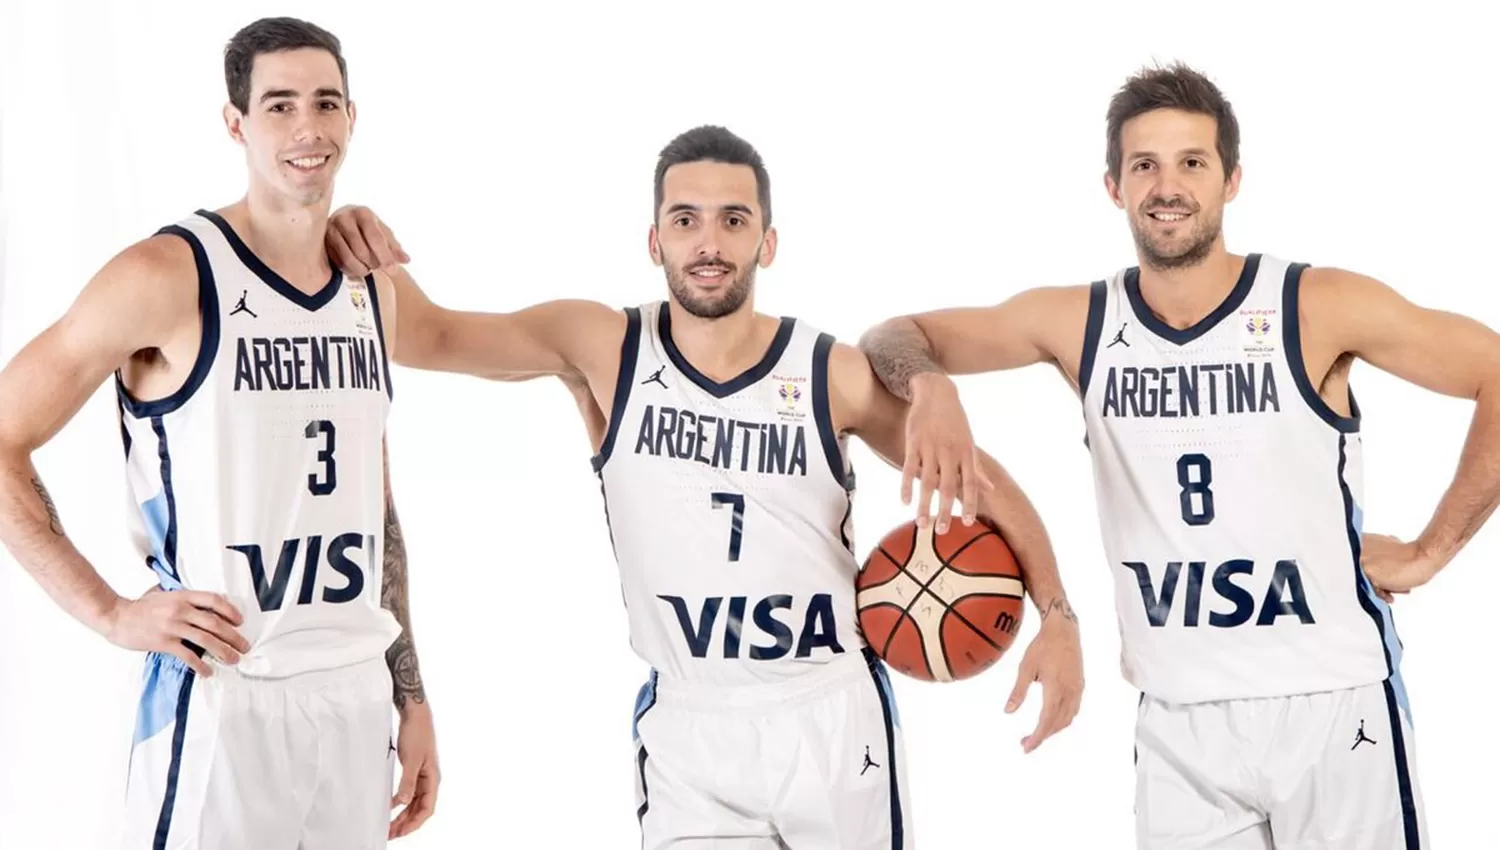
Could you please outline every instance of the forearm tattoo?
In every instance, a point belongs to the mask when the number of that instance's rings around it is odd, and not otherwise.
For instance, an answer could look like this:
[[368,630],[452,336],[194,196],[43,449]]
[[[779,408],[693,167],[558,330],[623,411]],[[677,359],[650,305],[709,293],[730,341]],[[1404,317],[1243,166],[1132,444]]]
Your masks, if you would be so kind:
[[904,401],[911,402],[911,379],[917,375],[927,373],[942,373],[941,367],[933,360],[931,346],[925,334],[912,322],[893,322],[876,327],[864,335],[859,346],[867,356],[876,375],[892,394]]
[[1044,623],[1053,613],[1057,613],[1066,619],[1076,624],[1078,622],[1077,617],[1066,597],[1059,596],[1052,599],[1045,608],[1041,609],[1040,616]]
[[38,476],[32,476],[31,484],[41,500],[49,520],[49,528],[53,534],[60,537],[65,535],[56,506],[46,487]]
[[425,693],[412,636],[409,609],[409,592],[407,574],[407,557],[402,533],[393,500],[388,496],[386,501],[385,540],[381,603],[383,607],[390,611],[401,626],[401,633],[387,651],[386,656],[393,682],[393,702],[398,709],[404,708],[408,702],[425,703]]

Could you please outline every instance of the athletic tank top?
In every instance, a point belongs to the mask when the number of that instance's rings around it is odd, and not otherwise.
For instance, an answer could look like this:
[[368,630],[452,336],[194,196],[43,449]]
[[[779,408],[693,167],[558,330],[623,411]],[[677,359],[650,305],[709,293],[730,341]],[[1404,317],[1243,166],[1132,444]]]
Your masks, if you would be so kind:
[[601,481],[608,524],[619,567],[633,650],[663,678],[733,686],[780,681],[863,647],[855,623],[854,582],[858,566],[851,548],[852,473],[845,462],[844,444],[832,427],[828,391],[828,361],[833,338],[797,320],[784,317],[765,356],[747,372],[720,384],[690,365],[674,345],[665,302],[626,309],[627,327],[608,432],[593,462]]
[[375,280],[346,280],[338,271],[316,295],[303,294],[260,261],[218,214],[201,212],[163,230],[189,243],[197,266],[202,333],[200,351],[185,385],[170,397],[145,403],[134,399],[116,374],[134,546],[165,590],[190,589],[225,594],[245,618],[240,630],[251,646],[237,667],[245,675],[279,677],[349,665],[383,654],[399,632],[399,624],[381,605],[384,504],[382,444],[391,391]]
[[1252,253],[1227,300],[1195,326],[1176,331],[1155,316],[1141,297],[1138,268],[1125,269],[1092,286],[1080,381],[1104,547],[1114,574],[1125,678],[1146,694],[1174,703],[1288,695],[1360,686],[1395,676],[1400,651],[1389,609],[1374,593],[1359,566],[1362,470],[1358,407],[1350,391],[1351,418],[1338,415],[1320,398],[1304,368],[1298,318],[1298,284],[1304,266]]

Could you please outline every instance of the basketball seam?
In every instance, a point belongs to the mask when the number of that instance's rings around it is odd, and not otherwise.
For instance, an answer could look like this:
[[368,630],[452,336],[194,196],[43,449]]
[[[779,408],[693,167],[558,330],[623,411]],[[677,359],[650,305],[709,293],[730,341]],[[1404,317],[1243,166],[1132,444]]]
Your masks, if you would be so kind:
[[[897,606],[892,603],[881,603],[882,606],[900,607],[902,612],[889,631],[880,651],[881,656],[885,658],[903,620],[911,619],[921,637],[922,627],[910,614],[911,609],[925,592],[930,595],[945,609],[945,614],[951,614],[998,652],[1006,652],[952,606],[928,588],[948,568],[958,574],[973,577],[982,577],[986,574],[973,574],[953,567],[951,563],[972,545],[990,535],[998,536],[1004,543],[1004,537],[995,529],[987,526],[978,534],[963,543],[947,559],[938,553],[934,541],[933,552],[941,565],[925,583],[906,569],[915,550],[919,528],[913,523],[912,530],[913,538],[906,561],[899,562],[879,543],[876,548],[898,571],[891,581],[904,574],[919,586],[910,603],[905,606]],[[951,674],[952,666],[946,642],[942,638],[942,618],[938,622],[939,644],[945,665]],[[988,593],[984,594],[967,594],[964,598],[971,596],[1024,599],[1024,595]],[[927,658],[926,640],[919,640],[924,662],[931,676],[933,671],[932,659]]]
[[[891,628],[881,649],[880,655],[885,658],[902,622],[907,619],[911,619],[918,630],[920,637],[920,626],[914,619],[909,616],[910,605],[905,606],[898,606],[901,610],[901,614]],[[880,544],[877,549],[896,569],[896,575],[890,580],[894,581],[902,575],[906,575],[920,586],[921,582],[906,570],[906,565],[910,559],[910,552],[906,562],[899,562]],[[915,539],[910,551],[914,554],[915,546]],[[921,593],[920,588],[916,597]]]
[[[983,640],[999,652],[1004,653],[1006,650],[997,644],[966,617],[951,605],[946,605],[947,612],[973,631]],[[999,598],[1017,598],[1013,596],[1001,594],[968,594],[965,598],[985,596]],[[940,641],[945,655],[945,660],[950,661],[950,671],[951,669],[951,661],[948,657],[948,648],[945,641]],[[939,620],[939,630],[941,634],[942,624]]]

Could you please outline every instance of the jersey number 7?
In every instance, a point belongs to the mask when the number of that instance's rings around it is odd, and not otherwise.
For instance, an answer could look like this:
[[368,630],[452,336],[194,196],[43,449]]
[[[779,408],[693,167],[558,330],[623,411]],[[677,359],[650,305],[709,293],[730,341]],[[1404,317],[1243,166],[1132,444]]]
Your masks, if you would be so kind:
[[741,546],[745,500],[742,494],[722,492],[712,492],[711,499],[713,508],[717,510],[726,505],[732,506],[731,528],[728,552],[728,560],[732,562],[738,560]]

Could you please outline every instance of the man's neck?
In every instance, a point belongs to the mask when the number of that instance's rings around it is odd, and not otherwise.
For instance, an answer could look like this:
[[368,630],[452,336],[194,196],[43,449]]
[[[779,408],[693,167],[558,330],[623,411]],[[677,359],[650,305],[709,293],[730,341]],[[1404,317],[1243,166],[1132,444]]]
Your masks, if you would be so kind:
[[1173,269],[1156,269],[1141,261],[1139,283],[1142,298],[1153,313],[1169,326],[1179,330],[1189,328],[1201,321],[1222,304],[1235,287],[1244,265],[1245,258],[1227,253],[1221,242],[1200,262],[1192,266]]
[[710,379],[721,382],[729,380],[754,366],[765,354],[775,333],[774,326],[754,311],[753,301],[749,300],[735,313],[715,319],[704,319],[692,315],[674,300],[667,299],[670,312],[672,341],[685,358],[697,369]]
[[299,289],[310,294],[324,288],[334,271],[327,256],[325,241],[331,198],[327,196],[312,205],[290,204],[286,199],[252,188],[245,198],[231,208],[238,220],[237,229],[248,247],[267,265]]

